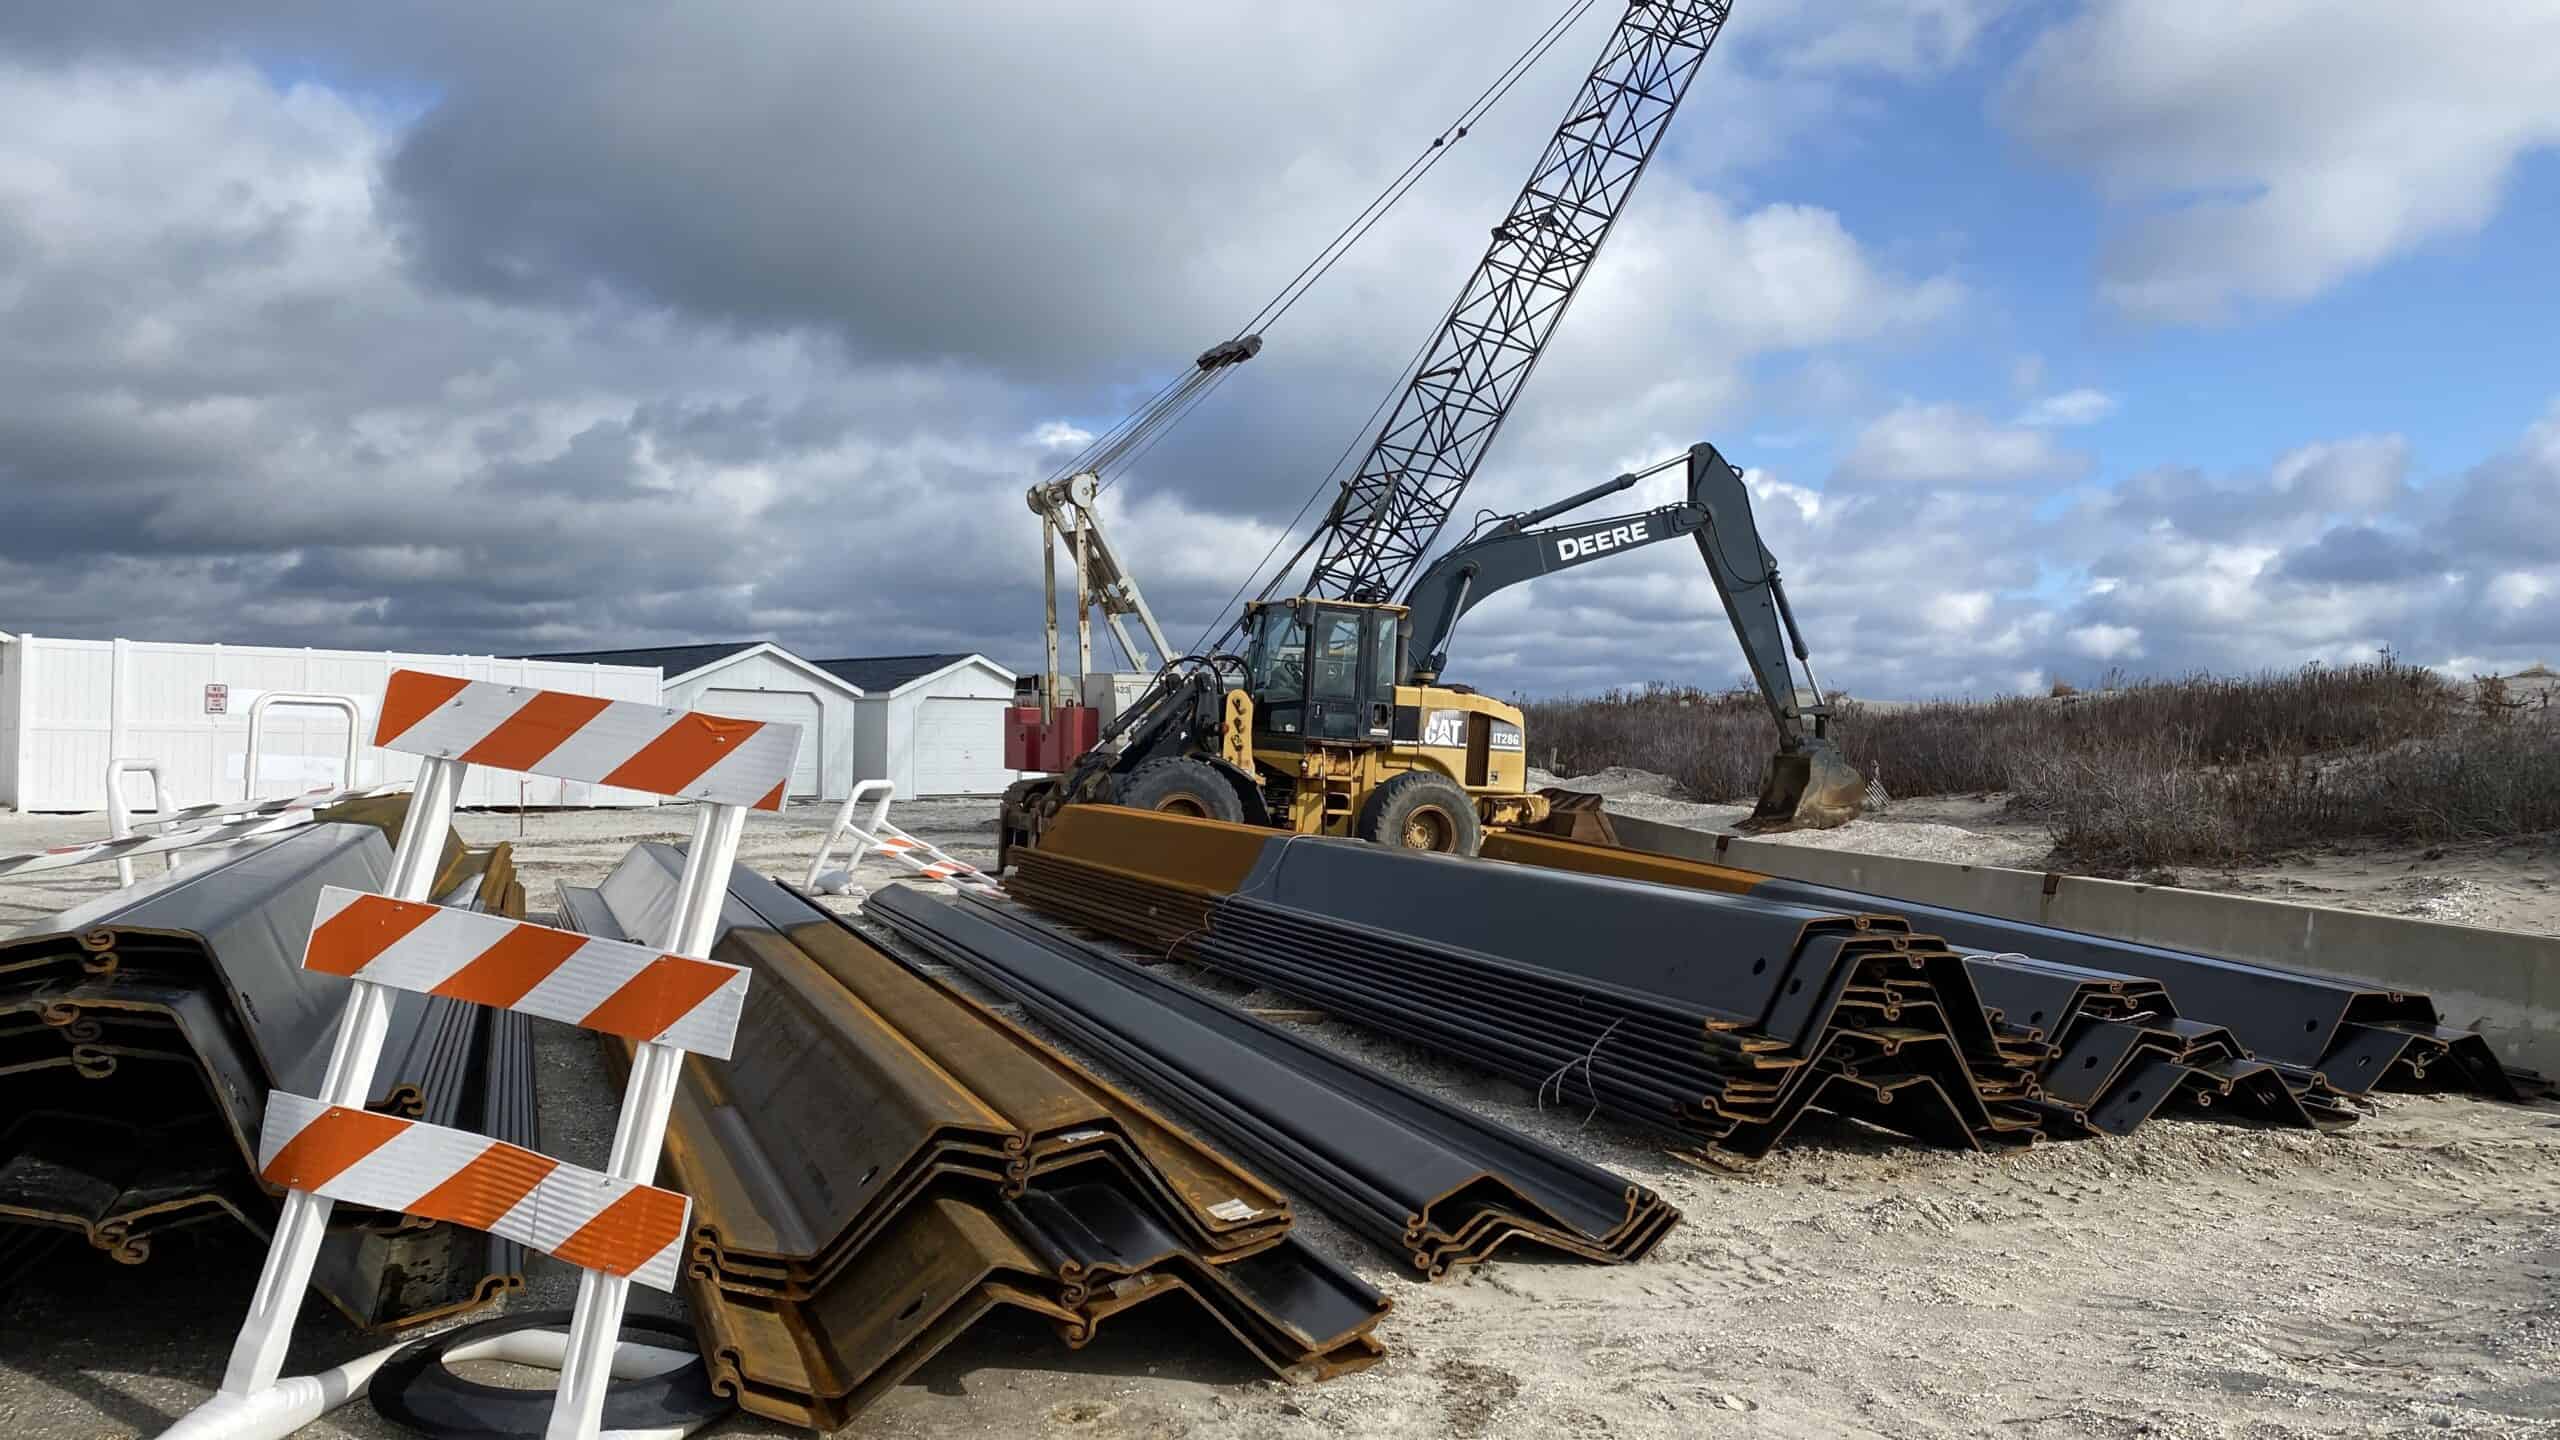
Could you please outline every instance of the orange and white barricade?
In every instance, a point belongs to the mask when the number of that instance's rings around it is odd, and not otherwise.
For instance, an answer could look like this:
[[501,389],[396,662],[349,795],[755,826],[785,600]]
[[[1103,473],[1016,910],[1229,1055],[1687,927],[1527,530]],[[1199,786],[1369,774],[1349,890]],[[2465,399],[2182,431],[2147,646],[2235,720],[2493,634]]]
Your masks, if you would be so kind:
[[[401,670],[390,676],[373,743],[424,757],[385,896],[331,888],[321,898],[303,964],[352,980],[321,1095],[270,1094],[260,1148],[262,1176],[288,1189],[268,1257],[218,1393],[165,1432],[173,1440],[262,1440],[284,1436],[353,1395],[397,1346],[314,1376],[282,1377],[283,1364],[333,1202],[342,1200],[493,1231],[583,1267],[547,1436],[559,1440],[597,1436],[630,1282],[673,1288],[689,1216],[689,1200],[653,1185],[683,1052],[728,1055],[749,975],[708,955],[747,810],[778,810],[799,743],[799,728]],[[434,905],[429,893],[465,774],[475,763],[701,801],[670,932],[655,946],[622,943]],[[609,1163],[601,1173],[455,1129],[365,1111],[396,990],[425,992],[552,1018],[638,1041]]]
[[[925,878],[947,882],[958,888],[1002,894],[1001,885],[993,876],[889,822],[887,815],[894,793],[894,783],[885,779],[860,782],[849,794],[822,840],[804,878],[803,888],[814,894],[855,894],[851,874],[865,856],[876,854],[893,859]],[[854,843],[843,870],[830,870],[827,865],[839,840],[849,837]],[[858,810],[867,800],[873,803],[868,816],[857,819]]]

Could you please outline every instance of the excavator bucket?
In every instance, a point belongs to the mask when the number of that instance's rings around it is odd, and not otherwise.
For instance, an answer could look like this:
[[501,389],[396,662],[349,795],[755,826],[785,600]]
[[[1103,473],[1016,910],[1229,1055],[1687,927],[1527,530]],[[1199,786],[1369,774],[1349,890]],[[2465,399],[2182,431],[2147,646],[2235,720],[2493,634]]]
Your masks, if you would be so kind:
[[1802,752],[1781,752],[1772,757],[1770,770],[1753,813],[1736,827],[1750,833],[1838,827],[1857,817],[1865,807],[1866,781],[1828,738],[1811,741]]
[[1605,809],[1603,795],[1548,786],[1537,793],[1549,802],[1546,813],[1541,819],[1525,824],[1515,824],[1509,828],[1616,847],[1621,843]]

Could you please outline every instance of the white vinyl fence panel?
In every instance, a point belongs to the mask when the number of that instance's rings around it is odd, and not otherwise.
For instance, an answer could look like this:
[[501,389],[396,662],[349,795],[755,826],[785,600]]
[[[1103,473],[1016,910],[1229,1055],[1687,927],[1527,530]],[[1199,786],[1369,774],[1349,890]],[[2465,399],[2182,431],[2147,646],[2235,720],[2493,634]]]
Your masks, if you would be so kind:
[[[23,811],[88,812],[106,808],[104,773],[109,758],[144,758],[160,765],[174,804],[243,798],[249,706],[263,692],[347,693],[362,707],[367,739],[389,672],[401,668],[626,700],[661,703],[661,679],[655,668],[439,655],[125,641],[88,641],[19,636],[0,646],[0,804]],[[355,776],[343,775],[347,722],[337,712],[272,708],[263,721],[259,764],[251,795],[279,796],[324,785],[364,785],[408,780],[417,771],[417,758],[361,746]],[[657,803],[646,792],[473,768],[461,803],[472,806],[643,806]],[[220,686],[223,714],[209,711],[208,686]]]

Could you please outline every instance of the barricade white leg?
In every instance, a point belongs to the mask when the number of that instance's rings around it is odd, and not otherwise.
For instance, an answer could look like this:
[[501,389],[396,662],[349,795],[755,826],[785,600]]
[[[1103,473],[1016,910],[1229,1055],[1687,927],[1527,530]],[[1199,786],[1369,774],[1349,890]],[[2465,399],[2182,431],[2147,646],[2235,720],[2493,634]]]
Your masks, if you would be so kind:
[[[586,1269],[581,1275],[561,1376],[545,1440],[580,1440],[597,1432],[628,1296],[629,1278]],[[707,957],[713,943],[746,813],[742,806],[708,805],[698,808],[695,831],[680,883],[677,909],[661,947],[673,954]],[[636,1047],[607,1170],[614,1177],[646,1184],[654,1180],[681,1071],[683,1051],[649,1042]]]
[[[258,1440],[285,1435],[351,1395],[363,1378],[347,1379],[354,1367],[279,1383],[283,1364],[333,1205],[327,1198],[300,1190],[289,1190],[247,1318],[229,1359],[219,1396],[165,1433],[173,1440],[220,1436],[225,1440]],[[455,760],[424,761],[394,859],[388,895],[400,900],[429,901],[465,766]],[[364,1106],[387,1032],[393,994],[380,986],[352,981],[320,1097],[332,1105]],[[375,1366],[391,1351],[367,1358]]]

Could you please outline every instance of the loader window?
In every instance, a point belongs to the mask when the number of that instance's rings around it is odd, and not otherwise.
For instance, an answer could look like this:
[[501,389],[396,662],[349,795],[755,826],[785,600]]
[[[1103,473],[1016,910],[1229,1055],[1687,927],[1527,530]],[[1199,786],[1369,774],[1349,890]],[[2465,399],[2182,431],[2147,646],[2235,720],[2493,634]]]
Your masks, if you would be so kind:
[[1398,651],[1399,617],[1392,612],[1378,611],[1371,614],[1370,690],[1365,699],[1392,705],[1393,691],[1399,679]]
[[1348,702],[1357,697],[1360,675],[1361,633],[1360,616],[1355,612],[1319,612],[1312,661],[1314,676],[1309,698],[1329,702]]
[[1309,688],[1308,735],[1330,739],[1363,739],[1365,707],[1362,703],[1365,678],[1363,641],[1368,611],[1321,609],[1316,612],[1314,642],[1310,652],[1311,682]]
[[1290,608],[1274,606],[1258,612],[1249,659],[1251,687],[1260,727],[1282,733],[1299,732],[1306,686],[1306,627],[1296,612]]

